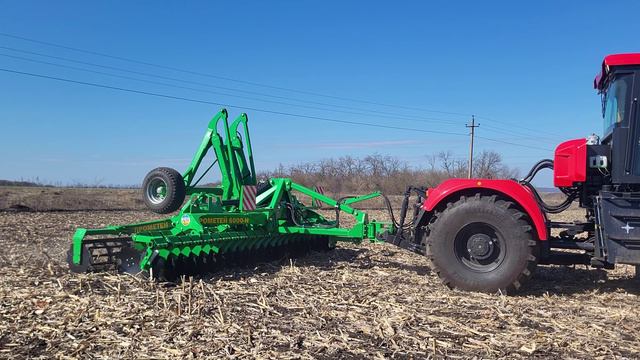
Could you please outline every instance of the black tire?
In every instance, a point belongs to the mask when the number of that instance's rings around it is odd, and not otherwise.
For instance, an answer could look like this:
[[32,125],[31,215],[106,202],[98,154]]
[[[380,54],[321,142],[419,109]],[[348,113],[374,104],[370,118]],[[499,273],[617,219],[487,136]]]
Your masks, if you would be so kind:
[[539,246],[532,234],[532,228],[526,220],[525,214],[514,207],[512,202],[494,196],[482,196],[476,193],[474,197],[461,196],[455,203],[448,203],[446,208],[434,215],[434,219],[428,224],[424,244],[433,269],[447,287],[465,290],[494,293],[499,292],[510,294],[520,289],[533,272],[537,264],[539,253]]
[[[184,201],[186,194],[185,184],[181,174],[172,168],[160,167],[150,171],[144,179],[142,187],[143,199],[147,207],[153,212],[161,214],[165,214],[173,212],[180,208]],[[164,195],[159,189],[164,186]]]

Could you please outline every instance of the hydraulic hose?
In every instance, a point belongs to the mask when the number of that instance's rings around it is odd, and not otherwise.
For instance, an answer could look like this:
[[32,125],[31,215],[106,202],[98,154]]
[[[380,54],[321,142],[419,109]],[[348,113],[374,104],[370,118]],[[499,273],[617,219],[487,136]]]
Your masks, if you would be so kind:
[[405,224],[406,215],[408,210],[409,201],[412,192],[415,192],[418,197],[417,202],[420,203],[424,193],[426,192],[426,189],[421,187],[410,186],[407,187],[403,196],[403,201],[401,205],[400,214],[400,219],[398,222],[395,218],[392,206],[390,201],[386,195],[382,194],[382,196],[384,199],[386,207],[393,224],[396,228],[405,230],[412,227],[415,219],[412,219],[411,222]]
[[553,169],[554,165],[553,160],[548,159],[544,159],[535,164],[529,172],[523,179],[519,180],[519,183],[530,189],[540,207],[547,213],[555,214],[566,210],[578,196],[578,189],[574,188],[559,188],[567,197],[563,202],[557,205],[552,205],[545,202],[531,183],[531,182],[538,172],[543,169]]
[[522,184],[528,187],[532,192],[537,202],[542,208],[546,213],[556,214],[566,210],[577,197],[577,192],[565,193],[567,197],[563,202],[557,205],[552,205],[545,202],[541,197],[537,191],[534,186],[527,182]]
[[531,182],[537,173],[538,172],[543,169],[547,168],[549,169],[553,169],[554,164],[553,160],[549,159],[543,159],[538,162],[533,166],[529,172],[520,182]]
[[382,198],[383,197],[386,209],[389,215],[393,225],[397,228],[399,227],[394,215],[392,206],[390,201],[387,196],[388,195],[382,194]]

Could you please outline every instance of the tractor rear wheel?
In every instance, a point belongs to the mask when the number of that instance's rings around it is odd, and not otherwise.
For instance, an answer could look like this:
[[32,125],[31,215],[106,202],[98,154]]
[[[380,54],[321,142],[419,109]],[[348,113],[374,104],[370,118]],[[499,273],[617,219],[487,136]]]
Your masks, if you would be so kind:
[[165,167],[160,167],[150,171],[146,176],[143,182],[142,188],[143,194],[143,199],[147,207],[152,211],[161,214],[165,214],[170,213],[180,208],[184,201],[186,194],[186,190],[184,181],[182,175],[174,169]]
[[518,290],[531,275],[537,264],[539,253],[538,242],[533,238],[531,225],[525,220],[525,214],[514,207],[512,202],[494,196],[484,196],[477,194],[473,197],[462,196],[454,203],[449,203],[445,209],[435,215],[434,219],[428,226],[427,235],[424,240],[427,254],[433,269],[448,287],[471,291],[512,293]]

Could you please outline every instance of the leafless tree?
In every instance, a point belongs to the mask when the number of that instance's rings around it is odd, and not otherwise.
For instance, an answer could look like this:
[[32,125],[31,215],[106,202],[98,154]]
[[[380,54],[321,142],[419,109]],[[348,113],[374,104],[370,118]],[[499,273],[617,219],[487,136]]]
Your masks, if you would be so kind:
[[[307,162],[288,167],[280,165],[273,171],[262,173],[260,178],[275,177],[290,177],[295,181],[309,186],[322,185],[330,192],[339,193],[359,193],[376,190],[380,190],[388,194],[401,194],[408,185],[435,186],[446,179],[456,177],[467,177],[467,159],[456,158],[451,151],[437,153],[427,156],[424,167],[412,168],[405,162],[393,156],[374,154],[360,158],[349,156],[325,159],[315,162]],[[493,151],[481,151],[474,160],[474,176],[482,178],[510,178],[518,176],[517,170],[504,165],[501,155]]]

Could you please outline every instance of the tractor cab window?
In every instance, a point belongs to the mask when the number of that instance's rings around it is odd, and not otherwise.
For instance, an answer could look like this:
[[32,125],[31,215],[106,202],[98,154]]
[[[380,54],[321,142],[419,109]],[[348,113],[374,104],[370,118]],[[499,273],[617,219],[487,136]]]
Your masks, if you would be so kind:
[[612,129],[615,125],[624,121],[632,84],[632,75],[627,74],[616,77],[612,82],[609,87],[603,95],[603,112],[604,124],[603,135],[606,136]]

